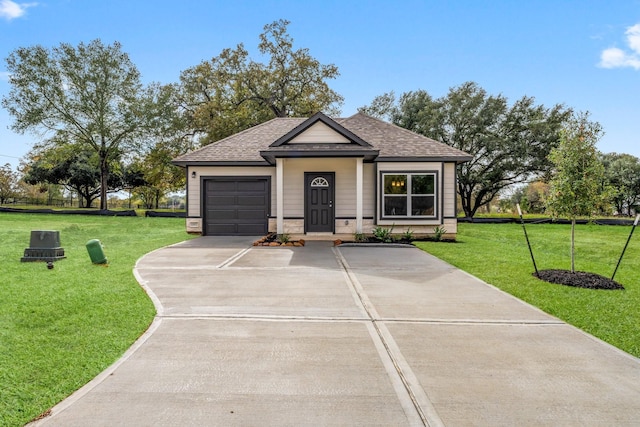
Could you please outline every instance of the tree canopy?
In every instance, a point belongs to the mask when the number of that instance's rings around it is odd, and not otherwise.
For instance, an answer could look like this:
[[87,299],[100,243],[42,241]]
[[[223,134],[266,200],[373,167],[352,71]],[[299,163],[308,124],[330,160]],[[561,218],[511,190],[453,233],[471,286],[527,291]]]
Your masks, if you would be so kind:
[[611,188],[611,201],[615,208],[617,214],[632,216],[640,203],[640,159],[629,154],[609,153],[601,155],[600,159],[604,165],[605,180]]
[[18,174],[14,172],[10,164],[7,163],[0,167],[0,204],[4,204],[7,200],[12,198],[17,195],[18,187]]
[[11,88],[9,94],[2,99],[2,104],[15,119],[11,129],[20,133],[31,131],[39,135],[52,131],[60,143],[72,143],[91,149],[98,155],[101,180],[100,190],[101,208],[106,209],[110,162],[133,145],[144,131],[149,130],[157,111],[150,109],[151,101],[145,99],[138,71],[118,42],[106,46],[98,39],[86,44],[80,43],[77,47],[64,43],[50,49],[40,46],[18,48],[10,54],[6,60]]
[[[42,144],[38,145],[30,152],[28,164],[24,166],[25,173],[23,179],[28,185],[49,184],[62,185],[67,189],[77,193],[80,207],[90,207],[93,201],[99,197],[101,192],[101,179],[98,154],[86,146],[70,144],[59,144],[52,143],[48,145]],[[119,170],[121,167],[111,160],[108,185],[110,191],[119,191],[122,187],[122,177]]]
[[182,72],[180,78],[181,106],[189,120],[191,131],[201,136],[201,143],[207,144],[274,118],[292,116],[306,117],[320,111],[335,115],[344,99],[327,85],[327,80],[334,79],[339,75],[338,68],[332,64],[324,65],[311,56],[307,48],[293,49],[293,38],[286,32],[289,21],[279,20],[265,26],[258,47],[260,53],[268,61],[264,63],[251,59],[243,44],[238,44],[235,49],[228,48],[212,59]]
[[368,114],[385,118],[397,125],[465,151],[474,157],[470,162],[460,165],[457,172],[458,192],[461,198],[462,208],[467,217],[473,217],[479,208],[491,202],[502,191],[511,185],[525,182],[536,176],[547,174],[551,166],[547,156],[558,143],[560,128],[570,115],[571,110],[561,105],[555,105],[550,108],[536,104],[533,97],[524,96],[509,106],[507,98],[501,95],[490,95],[474,82],[468,82],[450,89],[446,96],[436,99],[423,90],[405,92],[397,101],[394,93],[387,93],[375,98],[371,104],[359,110]]
[[549,183],[550,187],[547,203],[547,209],[554,217],[563,216],[569,218],[572,223],[571,246],[571,271],[575,272],[574,253],[574,240],[575,220],[581,216],[591,217],[597,209],[607,202],[608,190],[603,184],[604,180],[604,166],[600,160],[596,144],[603,134],[602,128],[599,123],[590,121],[588,112],[572,117],[561,130],[559,144],[549,153],[549,158],[554,166],[553,174]]

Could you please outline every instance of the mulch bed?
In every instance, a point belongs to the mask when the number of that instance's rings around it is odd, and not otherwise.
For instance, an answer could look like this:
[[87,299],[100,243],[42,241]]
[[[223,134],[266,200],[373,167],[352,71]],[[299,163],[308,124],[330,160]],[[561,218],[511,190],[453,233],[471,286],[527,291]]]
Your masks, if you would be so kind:
[[594,273],[580,272],[582,271],[573,272],[566,270],[555,270],[540,270],[537,274],[533,272],[533,276],[550,283],[559,284],[576,287],[591,289],[619,290],[624,288],[621,284],[610,279]]
[[268,246],[273,247],[286,246],[290,246],[301,247],[305,245],[305,240],[302,239],[298,240],[293,240],[284,242],[279,240],[277,233],[270,233],[255,242],[253,242],[253,246]]

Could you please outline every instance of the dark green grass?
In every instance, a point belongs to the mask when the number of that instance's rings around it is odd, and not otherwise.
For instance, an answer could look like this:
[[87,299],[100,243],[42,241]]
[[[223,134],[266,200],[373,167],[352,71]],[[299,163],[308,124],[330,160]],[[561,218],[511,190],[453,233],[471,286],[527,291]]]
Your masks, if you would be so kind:
[[[640,235],[635,233],[614,279],[627,289],[621,291],[584,289],[543,282],[532,276],[534,270],[521,225],[517,224],[459,224],[457,243],[417,242],[418,247],[547,312],[635,356],[640,357]],[[576,225],[576,270],[599,274],[610,278],[630,232],[631,226]],[[531,242],[538,269],[570,269],[570,226],[553,224],[527,224],[526,228]]]
[[[154,306],[133,277],[132,270],[138,258],[154,249],[190,238],[184,231],[184,219],[0,213],[0,426],[19,426],[33,419],[85,384],[121,356],[126,350],[148,327],[155,313]],[[48,270],[43,262],[20,263],[20,259],[29,244],[30,230],[58,230],[67,259],[57,261],[53,270]],[[109,266],[92,265],[85,246],[87,240],[101,239]]]

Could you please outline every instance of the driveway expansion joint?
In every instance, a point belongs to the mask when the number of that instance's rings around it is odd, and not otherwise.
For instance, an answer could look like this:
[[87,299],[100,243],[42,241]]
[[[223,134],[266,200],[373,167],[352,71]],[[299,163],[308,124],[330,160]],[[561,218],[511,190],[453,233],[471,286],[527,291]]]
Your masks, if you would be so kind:
[[369,329],[371,339],[378,350],[379,357],[387,370],[387,374],[394,385],[395,390],[408,418],[416,425],[419,421],[423,426],[434,427],[444,427],[444,423],[440,417],[417,377],[403,356],[397,344],[366,294],[361,284],[338,247],[334,247],[333,251],[339,264],[345,273],[347,283],[353,293],[357,296],[356,301],[367,314],[371,321]]

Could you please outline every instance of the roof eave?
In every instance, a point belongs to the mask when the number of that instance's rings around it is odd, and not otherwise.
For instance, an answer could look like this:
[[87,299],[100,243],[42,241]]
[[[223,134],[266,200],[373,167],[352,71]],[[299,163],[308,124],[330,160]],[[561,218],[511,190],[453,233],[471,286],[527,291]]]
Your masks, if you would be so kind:
[[206,161],[200,160],[196,161],[180,160],[178,161],[172,161],[171,163],[177,166],[183,167],[194,166],[272,166],[266,161]]
[[464,163],[472,160],[472,156],[429,156],[415,157],[393,156],[385,156],[387,157],[378,156],[375,161],[378,162],[449,162]]
[[275,164],[275,159],[280,158],[354,158],[361,157],[365,160],[371,161],[377,157],[379,152],[378,150],[356,150],[331,152],[325,151],[291,151],[266,150],[260,151],[260,155],[271,164]]

